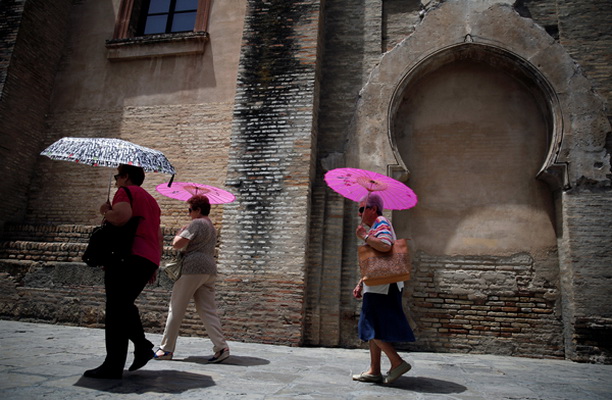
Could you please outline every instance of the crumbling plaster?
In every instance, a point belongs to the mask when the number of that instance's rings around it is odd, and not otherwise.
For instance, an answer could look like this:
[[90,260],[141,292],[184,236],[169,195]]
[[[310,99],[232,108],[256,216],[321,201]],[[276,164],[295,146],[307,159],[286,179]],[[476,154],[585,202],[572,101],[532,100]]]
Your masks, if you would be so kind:
[[530,19],[521,17],[508,1],[484,1],[452,0],[441,2],[427,11],[413,33],[381,57],[379,64],[372,71],[368,81],[361,91],[353,120],[349,129],[347,148],[347,165],[392,174],[399,178],[407,178],[409,174],[393,143],[392,123],[394,98],[401,95],[402,82],[423,63],[436,54],[471,43],[504,52],[526,66],[534,73],[533,80],[539,83],[552,111],[551,147],[542,171],[547,170],[558,177],[555,185],[566,189],[583,180],[609,185],[610,159],[604,148],[606,135],[611,129],[606,117],[603,100],[597,95],[579,67],[561,45]]

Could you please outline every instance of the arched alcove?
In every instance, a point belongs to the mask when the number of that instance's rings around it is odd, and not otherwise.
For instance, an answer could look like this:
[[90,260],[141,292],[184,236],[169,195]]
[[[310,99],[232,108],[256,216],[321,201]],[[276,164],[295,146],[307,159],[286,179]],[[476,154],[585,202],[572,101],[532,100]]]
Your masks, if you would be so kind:
[[391,102],[389,133],[396,157],[410,172],[410,185],[419,195],[419,206],[415,210],[394,212],[393,217],[396,230],[400,236],[413,237],[413,248],[437,255],[508,255],[520,252],[548,252],[556,247],[555,216],[552,195],[548,186],[535,178],[547,169],[547,163],[558,150],[561,135],[555,132],[555,102],[543,80],[526,67],[524,61],[512,54],[493,47],[468,43],[442,50],[410,70],[399,85]]

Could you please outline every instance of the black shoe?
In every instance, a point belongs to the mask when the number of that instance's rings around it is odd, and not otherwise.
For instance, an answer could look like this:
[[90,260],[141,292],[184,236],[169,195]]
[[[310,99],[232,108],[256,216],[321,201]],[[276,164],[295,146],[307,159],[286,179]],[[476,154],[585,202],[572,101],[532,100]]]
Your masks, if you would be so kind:
[[89,370],[85,371],[83,375],[85,377],[99,379],[122,379],[122,375],[123,371],[122,370],[116,371],[111,370],[103,365],[102,366]]
[[145,351],[141,352],[134,352],[135,356],[134,360],[132,364],[129,368],[129,371],[133,371],[137,370],[141,368],[148,363],[148,361],[152,359],[156,353],[151,349]]

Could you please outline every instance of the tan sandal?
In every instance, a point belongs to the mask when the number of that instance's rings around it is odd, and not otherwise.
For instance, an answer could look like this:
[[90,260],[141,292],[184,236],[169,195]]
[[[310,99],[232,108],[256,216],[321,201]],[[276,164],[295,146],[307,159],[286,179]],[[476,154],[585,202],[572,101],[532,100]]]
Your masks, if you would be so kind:
[[230,356],[230,352],[229,348],[225,348],[215,353],[215,355],[209,359],[208,360],[209,363],[218,363],[223,361],[229,357]]

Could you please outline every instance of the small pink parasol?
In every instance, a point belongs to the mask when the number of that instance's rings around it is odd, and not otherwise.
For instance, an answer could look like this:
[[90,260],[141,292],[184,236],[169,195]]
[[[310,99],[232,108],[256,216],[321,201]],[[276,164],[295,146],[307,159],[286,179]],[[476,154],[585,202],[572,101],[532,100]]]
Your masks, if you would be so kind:
[[417,205],[417,196],[408,186],[401,182],[394,179],[378,173],[366,170],[353,168],[337,168],[326,173],[324,178],[329,187],[344,197],[358,202],[370,193],[375,192],[383,199],[385,209],[398,210],[408,209]]
[[156,191],[167,197],[183,201],[188,201],[193,195],[205,195],[209,198],[210,204],[219,204],[230,203],[235,200],[235,196],[229,192],[210,185],[201,184],[190,182],[174,182],[171,187],[168,187],[168,183],[162,183],[156,187]]

